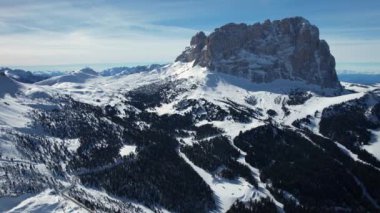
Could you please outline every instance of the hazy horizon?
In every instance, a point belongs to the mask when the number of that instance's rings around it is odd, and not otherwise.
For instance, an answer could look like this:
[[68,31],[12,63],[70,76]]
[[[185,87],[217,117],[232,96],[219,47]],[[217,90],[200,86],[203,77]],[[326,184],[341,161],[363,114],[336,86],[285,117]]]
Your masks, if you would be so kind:
[[[95,63],[73,64],[47,65],[18,66],[9,66],[5,65],[0,67],[5,67],[13,69],[20,69],[28,71],[41,71],[45,72],[54,71],[58,71],[67,72],[79,70],[86,67],[90,67],[96,71],[102,71],[106,69],[117,67],[127,67],[142,66],[154,64],[166,64],[175,62],[174,61],[166,62],[163,61],[159,62],[146,62],[124,63]],[[337,63],[336,70],[338,74],[380,74],[380,63]]]

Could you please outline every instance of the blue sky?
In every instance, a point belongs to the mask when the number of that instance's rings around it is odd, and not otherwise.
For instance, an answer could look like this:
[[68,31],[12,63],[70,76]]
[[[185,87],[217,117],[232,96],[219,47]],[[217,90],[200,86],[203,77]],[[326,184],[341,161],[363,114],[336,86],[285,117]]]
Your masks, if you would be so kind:
[[50,0],[0,0],[0,66],[22,67],[33,69],[52,69],[62,67],[69,69],[75,69],[81,66],[93,66],[101,68],[108,66],[112,66],[171,62],[187,46],[192,35],[201,29],[208,34],[215,28],[229,22],[246,23],[262,22],[266,19],[279,19],[291,16],[302,16],[320,28],[321,38],[327,40],[330,45],[331,50],[337,61],[337,70],[345,69],[366,72],[380,72],[380,0],[321,0],[317,1],[295,0],[197,0],[190,1],[178,0],[163,0],[159,1],[147,0],[131,1],[123,0],[82,0],[78,1],[62,0],[58,1]]

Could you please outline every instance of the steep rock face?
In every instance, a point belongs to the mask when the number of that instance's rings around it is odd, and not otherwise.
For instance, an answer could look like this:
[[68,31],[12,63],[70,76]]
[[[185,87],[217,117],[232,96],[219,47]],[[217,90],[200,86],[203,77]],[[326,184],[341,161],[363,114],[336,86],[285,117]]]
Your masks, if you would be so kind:
[[242,24],[228,24],[216,29],[208,37],[202,32],[197,33],[191,40],[190,45],[175,61],[188,62],[194,61],[194,65],[199,65],[215,71],[222,72],[242,77],[247,78],[254,82],[269,82],[278,79],[303,80],[310,83],[330,88],[339,88],[340,84],[337,77],[335,69],[335,59],[331,54],[327,42],[319,39],[319,32],[318,28],[302,17],[296,17],[273,21],[267,20],[263,23],[257,23],[252,25]]

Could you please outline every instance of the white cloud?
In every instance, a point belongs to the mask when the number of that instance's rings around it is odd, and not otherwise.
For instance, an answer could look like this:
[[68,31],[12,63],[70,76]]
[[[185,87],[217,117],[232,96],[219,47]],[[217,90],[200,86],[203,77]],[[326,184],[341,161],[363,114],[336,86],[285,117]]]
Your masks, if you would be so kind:
[[182,50],[184,46],[188,43],[188,39],[175,39],[171,38],[167,39],[151,37],[142,35],[138,36],[131,36],[123,38],[115,38],[111,39],[94,37],[85,33],[78,32],[74,32],[66,35],[24,35],[0,37],[0,63],[7,65],[43,65],[64,64],[87,63],[120,63],[153,62],[172,61]]
[[172,61],[189,42],[190,37],[197,31],[190,29],[152,24],[154,20],[158,22],[160,14],[123,8],[112,7],[104,4],[100,5],[88,5],[84,8],[75,6],[71,0],[58,3],[48,4],[42,2],[35,4],[18,4],[0,5],[0,55],[0,65],[43,65],[89,63],[127,63]]

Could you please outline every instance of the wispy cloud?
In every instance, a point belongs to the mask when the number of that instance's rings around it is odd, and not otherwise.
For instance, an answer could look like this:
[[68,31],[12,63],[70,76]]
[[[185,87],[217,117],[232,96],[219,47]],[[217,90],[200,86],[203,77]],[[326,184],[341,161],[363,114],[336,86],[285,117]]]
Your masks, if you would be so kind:
[[[0,3],[0,63],[4,65],[32,65],[78,63],[101,63],[140,62],[171,61],[187,44],[190,36],[197,31],[177,26],[166,26],[151,23],[159,19],[161,15],[127,8],[125,4],[120,9],[118,4],[112,5],[105,4],[101,1],[94,1],[78,4],[73,1],[64,1],[57,3],[46,3],[46,1],[25,1],[21,3]],[[175,13],[166,15],[177,15]]]

